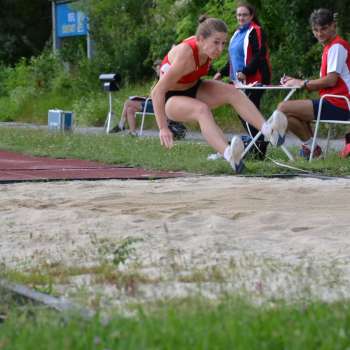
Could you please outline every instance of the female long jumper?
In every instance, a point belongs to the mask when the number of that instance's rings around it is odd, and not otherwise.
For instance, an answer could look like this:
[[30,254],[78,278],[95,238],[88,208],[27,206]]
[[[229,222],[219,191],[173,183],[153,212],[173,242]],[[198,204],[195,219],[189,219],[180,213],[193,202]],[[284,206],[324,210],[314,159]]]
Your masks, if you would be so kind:
[[222,20],[203,16],[199,20],[199,24],[195,36],[187,39],[178,45],[172,48],[162,61],[160,79],[153,89],[151,94],[158,126],[160,131],[159,135],[161,144],[170,149],[173,145],[173,136],[167,125],[167,118],[175,121],[188,122],[198,121],[203,136],[209,144],[229,162],[235,172],[240,173],[244,167],[241,157],[244,150],[243,142],[240,137],[234,136],[229,146],[222,131],[215,122],[211,110],[225,104],[230,104],[237,112],[242,117],[256,128],[262,131],[263,135],[274,144],[282,144],[287,126],[287,120],[283,113],[274,113],[273,117],[267,122],[246,95],[232,85],[213,80],[201,80],[201,77],[207,75],[211,61],[219,57],[223,51],[227,40],[227,26]]

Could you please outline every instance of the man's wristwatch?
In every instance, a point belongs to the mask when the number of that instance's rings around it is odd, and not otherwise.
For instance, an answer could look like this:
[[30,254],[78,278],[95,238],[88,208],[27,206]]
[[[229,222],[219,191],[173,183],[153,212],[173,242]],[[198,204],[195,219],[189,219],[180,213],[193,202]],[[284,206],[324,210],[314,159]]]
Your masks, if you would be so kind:
[[305,89],[307,89],[307,85],[309,82],[309,80],[305,79],[307,80],[304,80],[302,87]]

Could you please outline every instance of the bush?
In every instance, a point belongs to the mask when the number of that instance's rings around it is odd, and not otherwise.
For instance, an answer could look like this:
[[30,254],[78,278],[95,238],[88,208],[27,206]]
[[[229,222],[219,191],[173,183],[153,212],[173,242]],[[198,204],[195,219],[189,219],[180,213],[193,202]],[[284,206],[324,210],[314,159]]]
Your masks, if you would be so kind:
[[7,73],[4,79],[3,84],[4,91],[5,95],[10,96],[11,92],[19,87],[35,87],[34,82],[32,78],[31,69],[26,59],[22,59],[19,63],[17,63],[15,67],[7,69]]
[[34,83],[35,88],[39,90],[47,90],[51,89],[51,82],[55,79],[56,75],[59,75],[62,70],[62,65],[60,61],[58,56],[47,50],[44,50],[39,56],[31,58],[29,64],[29,69],[31,74],[31,78]]
[[5,122],[15,121],[17,113],[18,113],[18,105],[12,100],[7,97],[0,97],[0,121]]
[[75,117],[75,121],[77,126],[99,126],[103,125],[107,115],[108,111],[108,107],[107,98],[105,94],[99,93],[94,92],[82,97],[74,102],[72,110],[74,111]]

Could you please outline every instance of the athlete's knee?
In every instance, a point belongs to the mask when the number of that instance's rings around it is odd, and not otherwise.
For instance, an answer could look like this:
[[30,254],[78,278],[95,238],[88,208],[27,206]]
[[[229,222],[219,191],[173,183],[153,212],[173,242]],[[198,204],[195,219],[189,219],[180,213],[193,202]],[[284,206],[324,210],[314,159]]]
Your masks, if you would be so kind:
[[283,101],[279,103],[277,107],[277,111],[278,110],[286,114],[287,114],[289,110],[288,105],[288,101]]
[[246,105],[252,103],[250,99],[247,96],[247,95],[240,90],[234,87],[235,86],[230,86],[230,88],[226,91],[228,92],[227,96],[228,102],[229,103],[235,108],[238,103]]
[[241,95],[241,91],[235,87],[234,86],[233,84],[225,84],[225,85],[222,91],[222,97],[224,97],[230,101],[230,100],[234,100],[240,93]]
[[198,122],[204,121],[209,119],[207,118],[212,118],[212,114],[210,109],[209,108],[205,103],[202,103],[197,105],[193,110],[195,118],[199,121]]

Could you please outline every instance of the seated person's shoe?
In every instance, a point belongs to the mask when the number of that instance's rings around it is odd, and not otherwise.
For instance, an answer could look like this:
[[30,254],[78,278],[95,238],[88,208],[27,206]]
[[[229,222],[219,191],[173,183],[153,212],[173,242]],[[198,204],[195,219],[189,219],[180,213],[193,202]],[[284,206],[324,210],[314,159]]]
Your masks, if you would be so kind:
[[128,135],[133,137],[137,137],[138,135],[137,131],[130,131],[129,130]]
[[[308,146],[303,144],[300,149],[299,154],[300,156],[306,159],[308,159],[310,158],[311,150]],[[317,145],[314,150],[313,154],[313,158],[319,158],[322,154],[322,150],[320,146],[318,145]]]
[[241,173],[244,169],[244,164],[242,158],[242,154],[244,151],[244,145],[242,139],[238,136],[234,136],[231,141],[230,146],[230,159],[229,161],[232,168],[235,172],[236,173]]
[[111,128],[110,133],[117,133],[122,131],[125,130],[125,127],[121,128],[120,129],[119,125],[116,125],[112,130]]
[[350,132],[346,134],[345,137],[345,144],[350,144]]
[[173,134],[174,139],[178,140],[183,139],[184,139],[186,135],[187,129],[182,123],[170,120],[168,120],[168,127]]
[[346,144],[344,148],[340,151],[339,156],[343,158],[346,158],[350,156],[350,143],[349,143],[347,144]]
[[288,122],[287,118],[284,113],[278,110],[275,110],[272,115],[268,122],[270,123],[271,127],[271,135],[268,136],[268,141],[274,146],[280,146],[284,143],[285,139],[286,129],[287,131]]
[[350,133],[347,133],[345,136],[345,145],[343,149],[339,152],[339,156],[343,158],[347,158],[350,154]]
[[[267,150],[268,142],[264,141],[264,139],[262,136],[258,138],[249,150],[247,154],[248,155],[253,159],[262,160],[264,160],[266,155]],[[242,135],[241,138],[243,142],[245,148],[252,142],[252,138],[250,136],[246,135]]]

